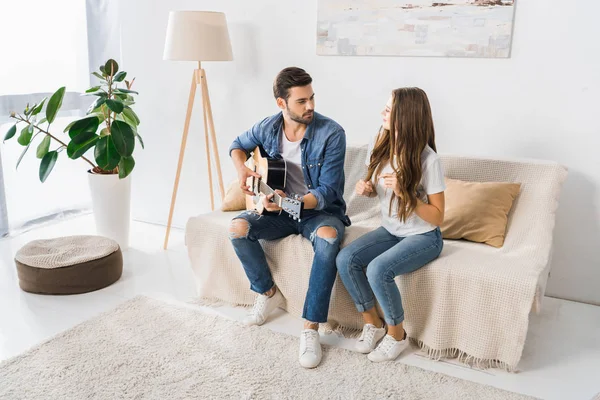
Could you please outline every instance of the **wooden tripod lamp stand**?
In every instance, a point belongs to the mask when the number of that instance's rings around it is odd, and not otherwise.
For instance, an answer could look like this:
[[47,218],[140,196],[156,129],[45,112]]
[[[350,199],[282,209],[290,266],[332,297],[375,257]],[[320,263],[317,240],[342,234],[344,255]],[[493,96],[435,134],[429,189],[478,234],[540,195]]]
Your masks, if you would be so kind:
[[225,15],[218,12],[192,11],[172,11],[169,16],[164,55],[164,60],[194,61],[198,62],[198,68],[193,71],[192,79],[176,175],[173,190],[164,245],[164,249],[167,249],[181,171],[195,95],[198,85],[201,89],[206,152],[211,202],[211,209],[214,210],[214,199],[209,136],[214,154],[221,200],[224,198],[224,189],[213,119],[206,74],[201,64],[202,61],[229,61],[233,59]]

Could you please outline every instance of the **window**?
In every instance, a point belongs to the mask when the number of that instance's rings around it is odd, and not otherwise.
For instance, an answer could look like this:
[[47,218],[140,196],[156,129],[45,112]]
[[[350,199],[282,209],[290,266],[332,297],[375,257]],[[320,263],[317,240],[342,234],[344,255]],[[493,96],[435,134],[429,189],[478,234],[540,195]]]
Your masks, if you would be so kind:
[[[60,136],[64,127],[74,118],[81,117],[94,99],[80,96],[93,82],[90,73],[109,58],[120,59],[119,25],[116,0],[63,0],[59,1],[37,0],[10,0],[4,2],[0,18],[0,35],[3,39],[2,64],[0,71],[0,132],[2,136],[14,122],[8,118],[10,111],[21,112],[27,103],[34,104],[64,85],[67,90],[59,116],[51,127],[52,132]],[[43,185],[38,178],[39,159],[35,157],[36,144],[44,138],[40,134],[22,161],[17,172],[14,167],[23,149],[14,138],[5,144],[0,144],[0,237],[10,230],[15,231],[39,221],[89,209],[91,201],[87,184],[87,166],[83,160],[70,160],[63,151],[52,173]]]

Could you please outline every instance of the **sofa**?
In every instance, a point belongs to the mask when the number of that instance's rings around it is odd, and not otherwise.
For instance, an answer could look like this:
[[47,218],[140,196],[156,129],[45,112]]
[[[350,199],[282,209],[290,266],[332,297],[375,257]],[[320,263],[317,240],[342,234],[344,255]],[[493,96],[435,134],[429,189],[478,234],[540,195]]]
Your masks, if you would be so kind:
[[[527,160],[501,160],[459,156],[441,155],[446,177],[465,181],[484,182],[518,182],[522,187],[510,211],[504,244],[501,248],[460,240],[444,240],[444,248],[439,258],[413,273],[395,278],[402,295],[405,312],[404,326],[409,337],[432,359],[457,358],[463,362],[484,367],[500,367],[510,371],[516,370],[525,345],[530,313],[540,311],[551,263],[553,236],[559,193],[567,174],[566,168],[554,162]],[[215,211],[190,218],[186,225],[185,240],[200,299],[207,304],[252,305],[255,297],[228,237],[228,226],[231,219],[239,213]],[[301,317],[313,256],[312,245],[298,234],[278,240],[262,242],[276,284],[285,298],[284,309],[294,316]],[[346,229],[342,247],[380,225],[379,200],[356,195],[354,191],[355,182],[365,176],[366,146],[349,146],[346,153],[345,174],[345,196],[352,225]],[[328,321],[321,329],[351,336],[362,330],[362,319],[341,282],[338,278],[333,288]]]

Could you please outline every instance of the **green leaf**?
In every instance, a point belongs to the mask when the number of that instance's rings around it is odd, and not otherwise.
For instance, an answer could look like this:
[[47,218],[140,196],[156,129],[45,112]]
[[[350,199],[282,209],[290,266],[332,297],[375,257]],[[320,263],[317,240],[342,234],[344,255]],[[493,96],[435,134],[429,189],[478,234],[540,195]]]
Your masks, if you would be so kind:
[[33,125],[29,124],[22,129],[20,135],[17,140],[20,145],[24,146],[28,146],[30,143],[32,139],[33,133]]
[[29,144],[22,152],[18,159],[15,169],[19,169],[18,168],[24,156],[28,150],[29,148]]
[[18,169],[18,167],[20,164],[24,156],[28,150],[30,146],[33,141],[32,139],[25,148],[18,159],[16,166],[16,169]]
[[140,94],[137,92],[132,90],[120,88],[116,88],[114,92],[116,93],[125,94],[133,93],[134,94]]
[[88,114],[92,112],[99,107],[105,103],[107,99],[106,97],[99,97],[91,104],[87,111]]
[[77,122],[77,120],[73,120],[75,121],[70,122],[65,128],[63,131],[64,133],[68,132],[73,125]]
[[110,130],[109,132],[108,128],[103,128],[100,133],[101,138],[102,137],[110,135]]
[[95,92],[101,89],[101,86],[95,86],[91,88],[90,88],[85,91],[85,93],[90,93]]
[[116,148],[118,152],[121,156],[128,157],[132,155],[134,149],[135,143],[135,137],[132,128],[125,122],[116,120],[111,123],[111,135]]
[[85,93],[80,96],[97,96],[101,97],[108,98],[108,94],[104,91],[100,90],[98,91],[89,93]]
[[16,130],[17,124],[14,124],[7,132],[4,138],[4,141],[8,140],[15,136],[16,132]]
[[39,121],[38,125],[40,125],[47,122],[47,118],[41,118],[43,119]]
[[106,100],[106,104],[110,110],[116,113],[120,113],[123,111],[124,107],[123,103],[119,100],[109,99],[110,100]]
[[129,107],[125,107],[125,108],[123,111],[123,115],[127,118],[135,122],[135,125],[139,125],[140,124],[140,120],[136,113]]
[[119,169],[119,179],[123,179],[125,178],[131,173],[135,166],[135,162],[133,158],[134,157],[128,156],[130,157],[125,157],[121,158],[121,160],[118,165]]
[[48,153],[51,142],[51,137],[47,135],[46,136],[40,143],[37,148],[36,155],[37,158],[41,159]]
[[117,115],[117,119],[122,120],[130,125],[134,131],[134,134],[137,130],[137,126],[135,120],[132,119],[122,113]]
[[126,76],[126,72],[124,71],[119,71],[114,77],[114,81],[118,82],[122,82]]
[[29,107],[29,103],[27,103],[26,108],[25,107],[24,112],[25,116],[29,116],[33,109]]
[[104,77],[100,74],[96,72],[93,72],[92,75],[96,76],[98,78],[103,81],[106,81]]
[[94,113],[90,113],[89,116],[96,116],[99,120],[101,124],[105,119],[105,114],[104,116],[103,112],[92,112]]
[[43,184],[51,172],[57,160],[58,156],[58,151],[50,151],[45,154],[41,161],[39,171],[39,179]]
[[54,120],[60,107],[61,107],[64,96],[65,91],[65,87],[62,87],[56,91],[51,97],[46,108],[46,117],[48,122],[50,123],[54,122]]
[[109,59],[104,66],[104,72],[108,75],[112,76],[116,74],[117,73],[119,68],[118,64],[115,60],[111,59]]
[[145,149],[144,143],[142,137],[136,132],[135,131],[135,135],[140,143],[140,144],[143,150],[144,149]]
[[[98,111],[96,112],[91,112],[87,114],[84,118],[95,117],[98,119],[99,123],[103,122],[105,118],[103,112]],[[64,132],[68,132],[70,129],[78,120],[75,120],[70,123],[63,131]]]
[[96,142],[100,137],[93,132],[87,131],[83,131],[72,139],[69,143],[67,147],[67,153],[70,159],[76,159],[80,157],[92,147],[96,144]]
[[94,156],[99,168],[108,171],[113,170],[120,163],[121,157],[117,151],[115,147],[112,139],[110,135],[99,138],[97,142],[95,147]]
[[44,97],[40,104],[35,107],[32,112],[31,115],[34,116],[40,113],[46,100],[47,100],[47,97]]
[[100,122],[96,116],[88,116],[76,121],[75,121],[69,129],[69,136],[72,140],[81,133],[85,131],[85,132],[89,132],[96,133]]

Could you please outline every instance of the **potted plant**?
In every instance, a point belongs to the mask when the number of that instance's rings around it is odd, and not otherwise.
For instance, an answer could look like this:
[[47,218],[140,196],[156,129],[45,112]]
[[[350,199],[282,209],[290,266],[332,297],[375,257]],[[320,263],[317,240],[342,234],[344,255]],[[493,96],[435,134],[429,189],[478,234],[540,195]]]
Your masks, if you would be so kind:
[[[65,92],[65,86],[58,89],[49,99],[45,98],[38,104],[31,106],[27,105],[22,113],[11,112],[10,117],[17,122],[8,129],[3,141],[11,139],[19,132],[17,140],[20,145],[25,147],[17,162],[17,167],[26,153],[38,137],[42,138],[37,145],[36,157],[40,159],[39,179],[43,182],[48,178],[60,154],[65,152],[70,159],[80,159],[88,165],[88,174],[95,219],[98,234],[112,238],[118,242],[122,249],[127,249],[129,241],[130,199],[131,186],[130,175],[135,166],[133,155],[137,138],[143,149],[143,141],[138,132],[139,118],[131,107],[135,103],[133,95],[138,93],[130,89],[135,79],[126,80],[126,71],[119,71],[117,61],[110,59],[93,74],[100,80],[100,84],[86,90],[85,95],[96,97],[85,116],[69,124],[64,130],[62,135],[51,132],[51,127],[60,109]],[[93,148],[93,156],[87,154]]]

